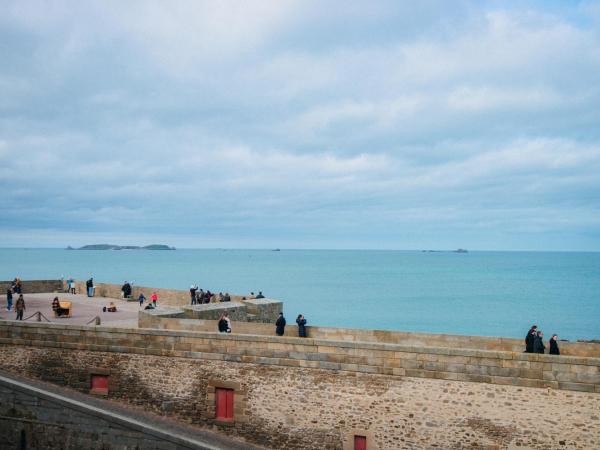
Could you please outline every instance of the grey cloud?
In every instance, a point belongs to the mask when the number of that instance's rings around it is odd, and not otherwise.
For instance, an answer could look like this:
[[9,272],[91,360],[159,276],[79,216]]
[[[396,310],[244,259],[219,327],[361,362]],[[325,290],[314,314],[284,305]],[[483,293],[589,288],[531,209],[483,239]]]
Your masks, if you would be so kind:
[[82,240],[94,237],[168,237],[178,245],[300,246],[421,248],[463,239],[464,245],[482,248],[527,248],[536,232],[540,248],[600,248],[599,223],[600,99],[596,73],[600,73],[600,36],[589,23],[598,23],[597,11],[588,5],[553,9],[534,3],[493,8],[466,2],[453,7],[441,22],[439,8],[445,4],[424,2],[411,12],[391,1],[371,6],[353,2],[340,16],[309,2],[249,3],[240,9],[236,3],[179,3],[171,8],[159,3],[53,3],[49,10],[34,2],[7,2],[0,8],[3,66],[0,70],[0,166],[1,245],[11,245],[29,230],[34,242],[46,245],[52,232],[67,245],[69,233]]

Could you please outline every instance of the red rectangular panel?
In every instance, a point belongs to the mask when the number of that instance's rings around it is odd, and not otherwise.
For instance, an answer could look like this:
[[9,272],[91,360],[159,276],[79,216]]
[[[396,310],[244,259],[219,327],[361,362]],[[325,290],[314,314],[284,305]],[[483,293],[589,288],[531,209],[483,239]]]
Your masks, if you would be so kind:
[[216,410],[216,418],[222,420],[233,420],[233,406],[234,390],[232,389],[216,388],[215,392]]
[[365,436],[354,436],[354,450],[367,450],[367,441]]
[[95,391],[102,392],[108,392],[108,376],[106,375],[92,375],[91,378],[91,389]]

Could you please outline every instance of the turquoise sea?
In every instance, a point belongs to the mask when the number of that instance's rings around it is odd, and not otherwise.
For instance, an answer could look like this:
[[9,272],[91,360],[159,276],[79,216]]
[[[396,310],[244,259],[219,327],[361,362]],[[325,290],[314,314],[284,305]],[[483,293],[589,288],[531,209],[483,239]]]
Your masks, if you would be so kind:
[[600,253],[556,252],[472,252],[461,254],[449,252],[425,253],[417,251],[240,250],[112,251],[71,251],[59,249],[0,249],[0,279],[7,280],[18,276],[24,279],[58,278],[72,276],[80,280],[93,276],[97,282],[121,283],[126,280],[141,285],[187,290],[192,282],[205,289],[242,294],[262,290],[267,297],[284,300],[285,315],[293,323],[297,314],[304,313],[310,324],[317,325],[476,335],[523,337],[531,324],[536,323],[548,335],[555,333],[566,339],[600,339]]

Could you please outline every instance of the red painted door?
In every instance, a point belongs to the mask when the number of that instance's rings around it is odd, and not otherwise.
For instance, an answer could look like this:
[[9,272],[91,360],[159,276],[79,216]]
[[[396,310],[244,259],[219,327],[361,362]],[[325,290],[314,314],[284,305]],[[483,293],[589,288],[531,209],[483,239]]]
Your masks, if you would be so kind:
[[92,390],[100,392],[108,392],[108,376],[104,375],[92,375],[91,380],[91,386]]
[[354,436],[354,450],[367,450],[367,444],[366,437],[364,436]]
[[232,389],[217,388],[215,393],[216,405],[216,418],[222,420],[233,420],[233,400],[234,390]]

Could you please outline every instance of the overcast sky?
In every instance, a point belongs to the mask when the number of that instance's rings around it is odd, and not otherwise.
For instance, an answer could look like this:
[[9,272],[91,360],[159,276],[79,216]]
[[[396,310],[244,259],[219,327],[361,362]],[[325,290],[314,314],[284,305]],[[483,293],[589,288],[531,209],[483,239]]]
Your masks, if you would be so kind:
[[3,0],[0,9],[0,246],[62,246],[94,243],[139,244],[162,243],[183,247],[310,248],[600,250],[600,2],[551,1],[529,2],[268,1],[82,2]]

